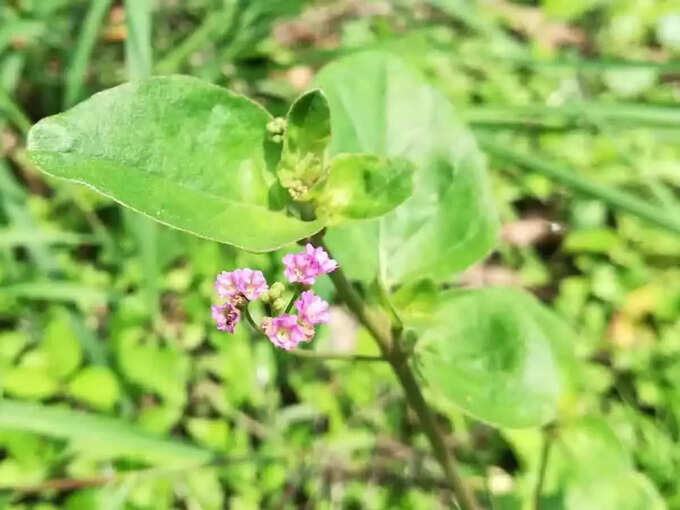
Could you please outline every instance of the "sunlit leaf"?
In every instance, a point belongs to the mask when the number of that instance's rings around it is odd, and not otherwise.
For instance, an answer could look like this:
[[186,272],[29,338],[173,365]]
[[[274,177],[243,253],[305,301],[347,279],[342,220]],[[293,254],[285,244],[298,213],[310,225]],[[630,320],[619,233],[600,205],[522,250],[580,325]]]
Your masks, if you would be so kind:
[[197,235],[254,251],[268,251],[312,234],[322,227],[318,222],[304,222],[271,207],[269,193],[275,181],[274,168],[277,161],[277,146],[269,141],[266,125],[272,118],[265,110],[246,98],[194,78],[173,76],[153,78],[141,82],[127,84],[99,93],[65,113],[42,120],[30,132],[28,146],[32,160],[46,173],[85,184],[160,222]]

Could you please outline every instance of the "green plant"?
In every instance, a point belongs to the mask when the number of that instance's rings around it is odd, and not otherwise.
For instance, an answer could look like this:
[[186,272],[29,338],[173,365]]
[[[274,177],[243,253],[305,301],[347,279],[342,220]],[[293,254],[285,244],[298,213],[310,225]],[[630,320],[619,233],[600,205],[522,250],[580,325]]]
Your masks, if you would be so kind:
[[[339,301],[344,302],[378,343],[384,360],[391,365],[463,509],[478,509],[474,492],[467,487],[423,394],[423,384],[435,398],[449,401],[476,418],[505,427],[541,426],[555,419],[561,395],[568,384],[564,370],[570,363],[569,329],[538,302],[518,291],[491,289],[485,291],[445,290],[452,275],[487,255],[496,244],[498,225],[482,155],[451,104],[399,58],[386,53],[366,51],[331,63],[318,74],[315,88],[294,102],[286,118],[273,118],[264,108],[244,97],[193,78],[172,76],[135,81],[100,93],[64,113],[41,121],[29,132],[28,149],[33,163],[50,175],[85,184],[128,207],[166,225],[248,251],[267,252],[301,241],[326,249],[340,264],[330,275]],[[244,312],[256,331],[269,331],[251,317],[247,302],[260,294],[233,303],[235,316]],[[276,315],[289,310],[300,289],[299,283],[287,307],[273,304],[281,296],[267,297],[266,312]]]

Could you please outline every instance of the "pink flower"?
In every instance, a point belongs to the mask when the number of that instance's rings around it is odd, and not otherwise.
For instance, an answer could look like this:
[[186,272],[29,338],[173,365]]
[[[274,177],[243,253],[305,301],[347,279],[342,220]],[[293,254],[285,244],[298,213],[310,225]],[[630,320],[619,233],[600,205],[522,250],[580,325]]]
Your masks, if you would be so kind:
[[230,303],[226,303],[222,305],[213,305],[211,308],[212,316],[217,325],[217,330],[226,331],[232,334],[240,318],[240,310]]
[[301,294],[300,298],[294,303],[299,313],[300,321],[305,324],[312,325],[329,322],[330,318],[329,309],[329,304],[311,291],[306,291]]
[[242,296],[251,301],[257,299],[260,295],[268,290],[268,286],[266,281],[262,272],[246,268],[244,269],[237,269],[232,272],[221,272],[217,277],[215,283],[215,287],[217,294],[221,297],[238,302],[240,297]]
[[310,244],[307,244],[304,251],[294,254],[288,254],[283,257],[283,262],[286,267],[284,273],[290,282],[298,282],[307,285],[312,285],[318,276],[329,273],[337,269],[338,265],[336,261],[330,258],[327,252],[321,247],[315,247]]
[[313,328],[311,331],[298,323],[298,318],[294,315],[285,314],[277,317],[268,317],[263,320],[262,324],[262,328],[264,332],[275,346],[288,350],[295,348],[298,343],[310,340],[313,335]]

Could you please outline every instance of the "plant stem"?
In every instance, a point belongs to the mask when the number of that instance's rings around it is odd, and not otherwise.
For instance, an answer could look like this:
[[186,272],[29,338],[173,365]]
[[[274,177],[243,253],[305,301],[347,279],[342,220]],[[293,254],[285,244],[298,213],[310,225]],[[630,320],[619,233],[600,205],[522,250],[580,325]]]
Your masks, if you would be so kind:
[[261,331],[260,327],[258,327],[251,315],[248,308],[248,304],[245,304],[247,305],[243,307],[244,314],[248,322],[253,329],[257,332],[261,332]]
[[321,352],[308,350],[294,349],[287,352],[299,357],[323,361],[328,360],[356,361],[377,362],[384,362],[388,361],[385,357],[347,353]]
[[534,510],[540,510],[541,506],[541,497],[546,474],[550,450],[551,448],[553,436],[553,432],[551,427],[547,427],[543,429],[543,440],[538,476],[534,492]]
[[[337,293],[375,339],[386,359],[391,365],[405,393],[408,403],[418,416],[421,426],[431,445],[435,456],[439,462],[462,510],[477,510],[481,508],[476,501],[474,494],[465,483],[460,473],[455,459],[449,449],[443,436],[436,423],[435,418],[426,401],[404,353],[397,342],[398,338],[393,338],[390,324],[381,323],[378,317],[369,309],[358,294],[353,288],[342,270],[338,268],[329,275],[335,286]],[[326,251],[329,249],[320,242]]]
[[291,298],[288,304],[285,309],[284,313],[289,313],[289,312],[292,308],[295,302],[299,297],[302,291],[302,287],[298,285],[296,285]]

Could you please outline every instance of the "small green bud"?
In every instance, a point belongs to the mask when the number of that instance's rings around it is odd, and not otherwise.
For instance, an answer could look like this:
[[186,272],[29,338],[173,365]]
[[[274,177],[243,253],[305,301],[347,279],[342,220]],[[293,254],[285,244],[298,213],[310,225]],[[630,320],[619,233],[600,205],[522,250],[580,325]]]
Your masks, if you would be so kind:
[[268,132],[273,135],[283,135],[285,132],[287,126],[287,122],[285,118],[281,117],[276,117],[269,122],[266,127]]
[[275,282],[270,288],[268,292],[269,297],[272,301],[277,299],[280,298],[285,290],[285,287],[283,283],[279,282]]
[[275,313],[281,313],[285,308],[287,304],[285,300],[280,297],[276,299],[272,302],[272,307]]
[[264,303],[269,303],[271,300],[271,291],[266,291],[261,294],[259,299]]

